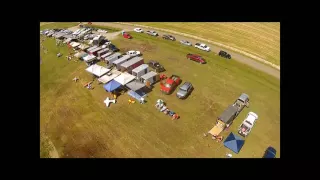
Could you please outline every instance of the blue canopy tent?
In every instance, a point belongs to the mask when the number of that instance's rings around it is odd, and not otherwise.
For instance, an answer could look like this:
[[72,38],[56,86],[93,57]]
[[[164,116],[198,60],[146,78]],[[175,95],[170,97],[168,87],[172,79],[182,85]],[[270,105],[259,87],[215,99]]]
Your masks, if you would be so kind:
[[231,132],[227,138],[226,138],[224,142],[224,146],[236,153],[237,153],[237,155],[243,146],[245,141],[240,137]]
[[115,90],[121,86],[121,84],[114,80],[111,81],[103,86],[106,91],[111,92]]

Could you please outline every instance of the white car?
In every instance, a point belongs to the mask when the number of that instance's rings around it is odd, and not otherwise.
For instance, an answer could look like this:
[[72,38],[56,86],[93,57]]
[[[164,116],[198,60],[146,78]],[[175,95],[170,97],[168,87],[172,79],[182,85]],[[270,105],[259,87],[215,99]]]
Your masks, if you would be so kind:
[[192,43],[188,42],[190,41],[185,40],[181,40],[180,43],[184,45],[191,46],[192,46]]
[[140,28],[134,28],[134,31],[139,33],[143,33],[143,30]]
[[257,114],[253,112],[249,112],[247,116],[240,126],[239,125],[238,132],[241,136],[246,137],[251,131],[255,123],[258,118],[258,115]]
[[200,43],[196,43],[195,46],[196,48],[209,52],[210,51],[210,47],[209,47],[205,44],[201,43],[200,45]]
[[158,36],[158,33],[154,31],[146,31],[147,34],[153,36]]
[[138,56],[142,54],[140,53],[142,52],[138,51],[130,50],[132,51],[128,51],[126,54],[131,56],[132,57]]
[[104,48],[108,47],[111,43],[112,42],[108,40],[104,40],[106,41],[102,46],[102,48]]

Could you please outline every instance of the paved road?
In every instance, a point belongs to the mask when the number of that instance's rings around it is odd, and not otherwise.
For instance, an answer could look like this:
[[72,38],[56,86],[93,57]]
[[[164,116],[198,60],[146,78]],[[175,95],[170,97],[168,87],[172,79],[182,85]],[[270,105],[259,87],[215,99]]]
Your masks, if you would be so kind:
[[[280,79],[280,71],[276,69],[250,58],[242,55],[238,53],[232,52],[231,51],[217,46],[212,44],[206,43],[210,48],[211,46],[211,51],[217,53],[221,50],[224,50],[231,54],[232,58],[233,59],[240,62],[248,65],[258,70],[262,71],[271,75],[279,79]],[[103,25],[122,29],[126,31],[134,31],[132,30],[138,26],[136,26],[123,24],[104,22],[96,22],[93,24],[98,25]],[[187,40],[193,44],[197,42],[199,42],[200,41],[192,38],[186,37],[180,35],[174,34],[175,37],[178,42],[181,40]],[[157,29],[156,33],[157,31],[160,37],[164,34],[168,34],[169,33],[158,31]],[[141,28],[145,31],[149,30],[153,30],[152,29],[146,28]]]

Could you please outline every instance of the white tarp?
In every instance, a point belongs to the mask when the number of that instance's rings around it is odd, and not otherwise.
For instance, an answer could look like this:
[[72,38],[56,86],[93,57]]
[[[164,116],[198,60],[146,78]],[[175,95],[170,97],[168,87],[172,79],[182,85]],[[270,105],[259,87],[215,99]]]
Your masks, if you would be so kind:
[[97,80],[100,81],[100,82],[105,84],[106,83],[107,83],[117,77],[121,74],[121,72],[115,69],[112,70],[108,73],[105,75],[104,75]]
[[126,72],[123,73],[115,78],[113,79],[116,81],[123,85],[124,85],[130,82],[135,79],[135,76],[132,75]]
[[86,69],[86,71],[91,73],[99,77],[100,77],[105,74],[109,72],[111,70],[104,67],[100,66],[96,64],[95,64],[91,66]]

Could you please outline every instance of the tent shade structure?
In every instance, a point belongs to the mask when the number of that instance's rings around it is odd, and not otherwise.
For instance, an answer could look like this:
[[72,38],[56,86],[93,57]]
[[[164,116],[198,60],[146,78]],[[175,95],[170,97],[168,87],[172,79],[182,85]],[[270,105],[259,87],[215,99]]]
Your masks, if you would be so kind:
[[151,85],[159,81],[160,79],[160,78],[159,74],[155,73],[157,72],[151,71],[146,74],[140,77],[140,81],[145,84],[148,82],[151,84],[149,85]]
[[243,146],[245,141],[239,136],[238,136],[235,134],[231,132],[227,138],[226,138],[224,142],[224,146],[229,149],[238,154]]
[[132,75],[126,72],[124,73],[123,73],[115,78],[113,79],[116,81],[123,85],[124,85],[130,82],[135,79],[135,76]]
[[135,57],[126,62],[120,65],[120,68],[122,69],[120,69],[122,72],[127,71],[129,73],[131,73],[133,69],[139,66],[144,63],[144,59],[141,57]]
[[69,44],[74,48],[80,45],[81,44],[77,42],[73,42]]
[[141,76],[148,73],[149,71],[148,67],[150,67],[146,64],[143,64],[137,67],[132,70],[132,75],[136,76],[137,79],[140,79]]
[[129,90],[127,94],[132,97],[139,101],[141,100],[141,98],[146,96],[146,92],[145,94],[144,92],[139,90],[137,91],[135,91]]
[[121,53],[116,53],[112,54],[112,55],[105,58],[105,61],[109,64],[113,63],[114,61],[120,58],[121,58]]
[[119,88],[121,85],[119,82],[112,80],[111,81],[103,86],[106,91],[111,92]]
[[109,50],[109,48],[105,48],[97,52],[97,56],[100,58],[102,55],[106,54]]
[[122,72],[115,70],[117,69],[114,69],[112,70],[106,74],[102,76],[98,79],[98,81],[105,84],[106,83],[107,83],[112,80],[116,77],[120,75],[121,73]]
[[96,56],[89,54],[81,59],[85,60],[84,61],[88,63],[89,62],[91,62],[96,59]]
[[96,76],[100,77],[105,74],[109,72],[111,70],[104,67],[100,66],[96,64],[95,64],[91,66],[86,69],[86,71],[90,73],[95,75]]
[[132,81],[126,84],[126,86],[130,89],[134,91],[136,91],[141,89],[146,86],[145,85],[145,84],[142,83],[138,81]]
[[120,65],[125,62],[129,60],[131,57],[132,56],[126,55],[125,55],[120,58],[114,61],[113,62],[113,63],[117,69],[118,70],[120,70]]
[[79,49],[83,50],[87,50],[85,49],[89,48],[89,46],[85,44],[81,44],[79,47]]
[[105,60],[105,58],[113,54],[113,52],[108,52],[105,54],[101,55],[101,59]]
[[86,55],[88,54],[83,51],[81,51],[77,53],[74,55],[76,58],[81,58],[85,56]]

